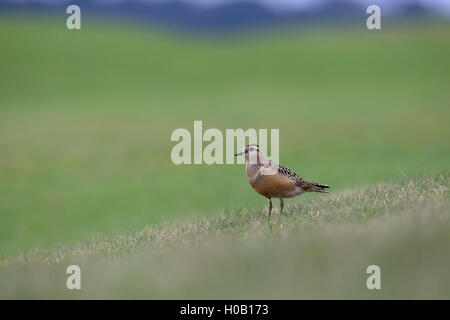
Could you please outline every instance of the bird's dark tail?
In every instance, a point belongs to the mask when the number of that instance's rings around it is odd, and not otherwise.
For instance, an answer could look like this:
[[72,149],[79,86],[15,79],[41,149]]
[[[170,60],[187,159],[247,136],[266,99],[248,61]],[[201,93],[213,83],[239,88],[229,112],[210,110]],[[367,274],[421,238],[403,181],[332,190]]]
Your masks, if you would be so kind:
[[328,191],[324,190],[330,188],[328,185],[320,184],[312,182],[308,182],[308,185],[306,189],[309,192],[313,192],[328,193]]

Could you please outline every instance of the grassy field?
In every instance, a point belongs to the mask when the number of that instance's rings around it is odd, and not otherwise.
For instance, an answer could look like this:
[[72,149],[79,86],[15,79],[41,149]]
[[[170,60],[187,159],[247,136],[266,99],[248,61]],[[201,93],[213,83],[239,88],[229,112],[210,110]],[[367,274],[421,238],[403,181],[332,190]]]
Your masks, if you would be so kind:
[[[280,161],[307,179],[331,185],[333,192],[440,172],[448,172],[450,156],[450,90],[450,24],[432,22],[412,25],[384,25],[380,32],[370,32],[357,26],[338,29],[282,30],[224,40],[191,38],[148,29],[119,27],[86,20],[81,31],[68,31],[61,21],[51,18],[34,20],[29,17],[2,16],[0,20],[0,41],[3,45],[0,54],[0,260],[37,248],[42,249],[87,242],[101,243],[105,237],[127,241],[124,232],[144,232],[162,223],[173,226],[181,219],[219,219],[217,215],[248,213],[236,218],[236,232],[240,232],[239,219],[256,219],[268,203],[248,186],[242,165],[208,166],[175,166],[170,160],[170,133],[177,128],[193,129],[193,120],[203,120],[205,128],[280,128]],[[309,195],[289,203],[291,220],[297,207],[316,201],[317,195]],[[301,235],[288,250],[308,250],[302,242],[316,239]],[[320,250],[332,250],[336,244],[354,237],[359,244],[364,236],[352,233]],[[235,268],[252,268],[255,262],[243,257]],[[225,247],[224,257],[250,253]],[[263,246],[257,245],[256,260],[264,264]],[[169,254],[157,268],[166,267],[170,259],[183,259]],[[275,252],[286,243],[280,240],[268,245]],[[448,206],[440,202],[430,206],[430,212],[442,207],[448,210]],[[339,238],[346,232],[330,228],[326,229]],[[294,255],[289,262],[298,266],[300,257]],[[162,290],[156,292],[173,297],[175,293]],[[269,227],[264,224],[258,232],[265,234]],[[361,214],[356,208],[345,215]],[[225,272],[222,281],[234,274]],[[367,239],[377,234],[368,232]]]
[[[450,207],[449,188],[449,172],[426,177],[404,180],[400,183],[387,183],[355,190],[348,190],[303,201],[296,200],[281,217],[276,213],[268,223],[265,210],[244,209],[232,214],[225,214],[162,224],[95,242],[31,252],[11,257],[2,263],[0,281],[0,298],[172,298],[229,299],[370,298],[408,299],[450,298],[450,247]],[[80,291],[65,289],[66,267],[73,262],[81,267],[82,282]],[[381,269],[381,290],[367,290],[366,285],[366,267],[377,264]]]

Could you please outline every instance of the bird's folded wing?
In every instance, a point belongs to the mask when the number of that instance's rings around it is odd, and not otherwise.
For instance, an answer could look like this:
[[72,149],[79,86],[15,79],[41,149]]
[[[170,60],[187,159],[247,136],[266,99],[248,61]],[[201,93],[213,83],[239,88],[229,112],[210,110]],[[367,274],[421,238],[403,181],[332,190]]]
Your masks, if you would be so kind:
[[284,166],[280,165],[278,165],[278,173],[292,180],[298,186],[304,188],[308,187],[308,183],[294,172],[290,169]]

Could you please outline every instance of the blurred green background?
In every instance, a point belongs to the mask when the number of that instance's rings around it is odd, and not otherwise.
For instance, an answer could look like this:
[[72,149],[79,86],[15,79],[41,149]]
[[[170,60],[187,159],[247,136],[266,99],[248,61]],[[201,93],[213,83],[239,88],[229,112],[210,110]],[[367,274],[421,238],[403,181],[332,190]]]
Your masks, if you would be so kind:
[[306,179],[332,185],[332,191],[448,169],[450,152],[450,40],[450,23],[428,21],[414,24],[386,23],[380,31],[369,31],[363,27],[280,29],[222,39],[188,37],[156,30],[109,23],[85,23],[80,31],[67,31],[63,20],[52,17],[41,19],[23,15],[0,17],[0,257],[36,247],[46,247],[95,239],[182,217],[226,213],[241,208],[266,207],[266,200],[249,188],[241,165],[204,165],[176,166],[170,161],[171,132],[179,127],[193,131],[193,120],[202,120],[205,128],[280,128],[280,161]]

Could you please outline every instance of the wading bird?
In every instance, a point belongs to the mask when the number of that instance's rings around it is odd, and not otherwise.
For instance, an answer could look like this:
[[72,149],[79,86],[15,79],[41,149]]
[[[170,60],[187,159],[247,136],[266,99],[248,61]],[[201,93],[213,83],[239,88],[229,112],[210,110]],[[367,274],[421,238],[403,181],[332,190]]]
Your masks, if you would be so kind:
[[280,214],[282,214],[284,205],[283,198],[291,198],[300,195],[306,192],[314,192],[327,193],[326,189],[330,186],[306,181],[288,168],[273,162],[263,156],[261,150],[257,144],[250,144],[245,146],[241,152],[234,154],[238,156],[244,155],[246,160],[246,173],[248,181],[254,190],[263,196],[269,199],[269,209],[268,218],[270,219],[272,208],[272,198],[280,198]]

